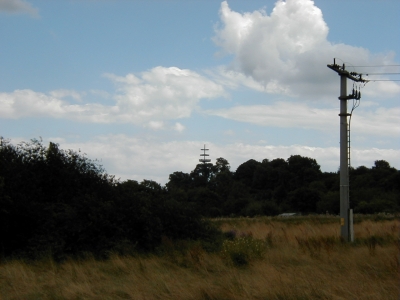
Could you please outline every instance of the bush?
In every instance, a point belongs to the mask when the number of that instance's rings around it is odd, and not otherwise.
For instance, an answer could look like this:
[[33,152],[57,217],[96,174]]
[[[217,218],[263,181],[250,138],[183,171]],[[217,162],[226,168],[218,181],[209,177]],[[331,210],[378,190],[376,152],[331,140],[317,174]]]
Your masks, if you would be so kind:
[[220,232],[202,219],[199,213],[187,204],[169,199],[165,188],[150,180],[144,180],[141,184],[131,180],[124,182],[115,181],[113,176],[108,175],[100,165],[79,153],[59,149],[57,144],[51,143],[46,148],[38,139],[15,146],[0,138],[0,257],[19,256],[33,258],[48,256],[61,260],[70,256],[80,256],[84,253],[90,253],[98,257],[104,257],[113,252],[122,253],[154,250],[161,242],[163,236],[172,239],[203,240],[205,245],[211,249],[218,247]]

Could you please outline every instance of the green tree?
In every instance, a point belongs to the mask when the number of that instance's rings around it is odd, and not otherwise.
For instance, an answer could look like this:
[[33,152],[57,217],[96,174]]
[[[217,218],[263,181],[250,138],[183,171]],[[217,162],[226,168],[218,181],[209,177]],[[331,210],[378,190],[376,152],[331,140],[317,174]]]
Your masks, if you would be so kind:
[[272,190],[274,187],[273,183],[274,183],[272,176],[273,176],[273,171],[271,167],[263,163],[261,164],[256,166],[256,168],[253,174],[253,176],[252,187],[256,189],[267,190]]
[[269,162],[269,164],[272,168],[277,169],[287,169],[288,165],[287,161],[282,158],[276,158]]
[[389,163],[387,161],[383,160],[376,160],[374,163],[374,167],[373,165],[372,169],[389,169],[391,168]]
[[[57,144],[51,142],[47,148],[38,139],[15,146],[0,138],[0,256],[19,255],[33,257],[51,255],[57,259],[89,252],[101,257],[112,251],[122,252],[136,250],[152,250],[160,244],[162,235],[172,238],[191,239],[208,238],[216,233],[208,223],[203,221],[200,214],[186,203],[176,201],[168,195],[168,190],[152,180],[144,180],[140,183],[130,180],[123,182],[114,180],[114,176],[109,176],[98,163],[89,159],[85,156],[70,150],[61,150]],[[202,201],[208,203],[210,197],[202,197]]]
[[191,190],[188,195],[189,201],[195,204],[194,208],[195,207],[199,212],[202,216],[213,217],[221,216],[221,212],[220,208],[221,206],[221,202],[218,194],[205,187],[200,187]]
[[301,155],[292,155],[287,159],[288,167],[289,171],[294,175],[294,183],[295,189],[307,185],[313,181],[318,180],[321,174],[320,167],[315,159],[299,156]]
[[213,169],[214,173],[219,174],[217,173],[226,172],[230,172],[230,166],[229,162],[225,159],[221,157],[219,158],[217,158]]
[[251,159],[240,165],[239,166],[236,171],[234,175],[235,180],[241,181],[246,185],[250,187],[252,185],[253,179],[254,174],[257,168],[257,167],[262,164],[253,159]]
[[316,191],[309,188],[303,187],[298,189],[291,193],[289,198],[290,204],[294,211],[298,211],[304,213],[311,213],[315,212],[317,207],[317,203],[321,200],[320,195],[317,191]]
[[330,191],[322,195],[320,201],[318,201],[316,205],[317,207],[317,212],[320,213],[324,213],[328,212],[330,214],[339,214],[340,210],[340,195],[339,190],[337,191]]
[[205,187],[209,184],[208,183],[212,178],[214,173],[213,170],[213,165],[210,163],[203,163],[201,164],[197,164],[195,168],[190,174],[193,183],[193,187]]
[[166,185],[168,191],[179,189],[186,191],[191,187],[192,183],[192,179],[190,175],[186,173],[180,172],[177,171],[169,175],[169,181]]
[[218,173],[217,173],[210,183],[210,185],[211,189],[217,193],[222,201],[226,201],[231,191],[231,188],[234,183],[232,173],[229,171],[223,171]]

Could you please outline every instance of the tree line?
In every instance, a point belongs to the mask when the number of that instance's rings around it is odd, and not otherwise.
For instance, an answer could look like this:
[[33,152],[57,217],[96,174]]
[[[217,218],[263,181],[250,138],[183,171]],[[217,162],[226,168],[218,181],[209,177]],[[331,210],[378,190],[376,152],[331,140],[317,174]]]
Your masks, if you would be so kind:
[[[222,234],[207,221],[208,217],[235,216],[275,215],[283,212],[322,213],[328,212],[336,214],[339,210],[339,174],[322,172],[315,159],[294,155],[285,160],[281,158],[271,160],[265,159],[261,162],[250,160],[240,165],[235,172],[231,172],[229,162],[223,158],[218,158],[215,163],[197,164],[191,173],[175,172],[170,174],[168,183],[164,186],[150,180],[139,182],[132,180],[121,181],[108,174],[99,163],[78,152],[60,149],[58,144],[50,142],[46,148],[40,140],[33,140],[15,145],[0,137],[0,257],[20,256],[33,258],[45,255],[60,259],[73,255],[88,253],[104,256],[111,252],[126,253],[130,251],[154,251],[164,239],[178,240],[201,240],[212,248],[214,243]],[[385,161],[379,159],[372,168],[360,167],[350,170],[351,204],[356,213],[395,212],[400,211],[400,173]]]
[[[246,216],[267,215],[272,216],[287,212],[294,212],[306,214],[322,213],[339,214],[340,206],[339,184],[340,178],[339,172],[322,172],[319,165],[315,159],[298,155],[293,155],[286,159],[278,158],[271,160],[265,159],[260,162],[253,159],[248,160],[240,165],[235,172],[230,171],[229,161],[223,158],[217,158],[215,164],[207,163],[198,165],[191,173],[175,172],[169,176],[169,182],[165,185],[168,192],[173,198],[194,206],[202,215],[210,217],[225,216]],[[377,160],[371,168],[362,166],[349,169],[350,187],[350,203],[355,213],[369,214],[381,212],[395,213],[400,211],[400,172],[394,168],[385,160]]]

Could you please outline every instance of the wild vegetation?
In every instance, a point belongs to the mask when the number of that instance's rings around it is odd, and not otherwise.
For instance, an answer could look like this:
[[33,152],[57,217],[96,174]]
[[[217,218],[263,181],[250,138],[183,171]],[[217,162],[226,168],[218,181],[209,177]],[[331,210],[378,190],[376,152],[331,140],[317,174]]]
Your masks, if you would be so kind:
[[[240,165],[235,172],[230,171],[229,161],[219,157],[214,164],[198,164],[191,173],[175,172],[169,176],[169,182],[164,186],[150,180],[144,180],[140,183],[132,180],[121,181],[106,173],[102,166],[79,152],[60,149],[57,144],[51,142],[47,148],[39,139],[14,145],[1,137],[0,142],[0,258],[21,257],[34,259],[49,256],[61,261],[70,257],[79,257],[91,252],[96,258],[107,257],[112,253],[125,254],[154,251],[165,240],[186,240],[207,242],[209,250],[222,247],[240,248],[247,243],[258,243],[247,239],[225,242],[220,231],[205,218],[228,216],[272,216],[284,212],[300,212],[304,214],[326,213],[337,214],[339,210],[339,173],[323,173],[315,159],[294,155],[285,160],[281,158],[259,162],[250,160]],[[351,203],[356,213],[400,212],[400,172],[380,159],[372,168],[360,167],[351,170]]]
[[207,223],[195,209],[168,196],[167,191],[155,182],[146,180],[140,183],[131,180],[119,182],[105,172],[99,164],[78,153],[59,149],[57,144],[52,143],[47,147],[37,140],[15,146],[2,139],[0,150],[0,257],[26,257],[34,259],[43,256],[50,256],[58,260],[73,256],[78,257],[90,252],[97,257],[107,257],[111,251],[123,254],[132,252],[152,250],[161,243],[162,237],[172,239],[208,240],[221,233]]
[[399,238],[400,222],[392,216],[356,216],[355,232],[356,240],[353,244],[342,243],[339,238],[339,219],[331,216],[282,218],[275,217],[215,219],[211,221],[222,230],[226,239],[220,248],[207,252],[202,242],[173,241],[165,238],[153,254],[120,255],[114,254],[104,261],[89,255],[85,258],[58,262],[48,258],[37,261],[11,260],[0,263],[0,299],[175,299],[351,299],[397,299],[399,294],[400,249]]
[[[372,168],[362,167],[351,169],[352,205],[357,213],[385,213],[370,215],[355,215],[355,243],[343,243],[339,236],[339,218],[333,215],[338,212],[338,173],[322,173],[315,159],[294,155],[285,160],[281,158],[259,162],[250,159],[231,172],[227,159],[218,158],[215,164],[198,164],[190,174],[174,171],[165,187],[148,179],[139,183],[133,180],[121,181],[107,174],[99,164],[79,152],[61,150],[57,144],[51,143],[46,147],[38,140],[14,145],[1,137],[0,142],[0,299],[394,299],[398,294],[399,266],[399,221],[394,216],[400,211],[399,172],[384,161],[376,161]],[[305,216],[292,218],[270,217],[286,211],[302,212]]]

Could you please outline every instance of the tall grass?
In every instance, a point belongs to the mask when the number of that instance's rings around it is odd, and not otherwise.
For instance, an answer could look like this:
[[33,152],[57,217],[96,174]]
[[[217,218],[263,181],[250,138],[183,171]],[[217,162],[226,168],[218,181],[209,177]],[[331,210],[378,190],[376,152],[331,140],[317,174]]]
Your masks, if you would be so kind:
[[381,221],[367,220],[355,223],[356,242],[352,244],[342,243],[339,237],[339,224],[335,220],[331,221],[302,218],[297,220],[280,220],[276,218],[261,218],[256,220],[249,219],[218,220],[214,222],[225,232],[226,238],[220,250],[212,253],[204,251],[200,243],[178,243],[165,240],[159,254],[123,257],[116,255],[105,261],[100,261],[90,257],[80,260],[72,260],[59,263],[48,260],[27,263],[19,259],[0,263],[0,299],[386,299],[398,299],[399,295],[400,248],[399,239],[400,224],[398,220]]

